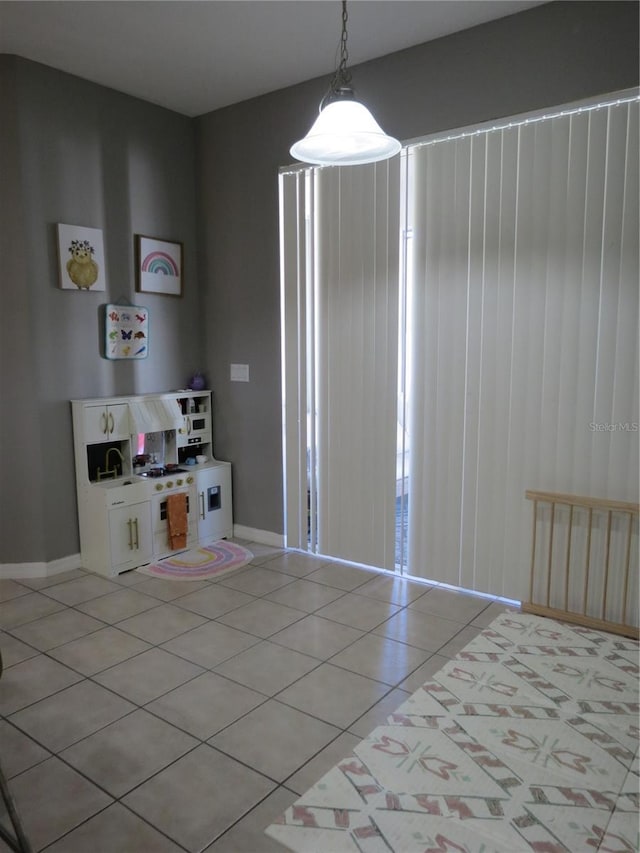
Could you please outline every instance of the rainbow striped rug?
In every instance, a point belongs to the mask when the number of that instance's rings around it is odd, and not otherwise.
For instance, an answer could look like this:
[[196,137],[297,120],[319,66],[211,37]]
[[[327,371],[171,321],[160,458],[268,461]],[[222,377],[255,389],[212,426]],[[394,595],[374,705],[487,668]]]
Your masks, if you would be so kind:
[[220,540],[210,545],[191,549],[181,553],[138,568],[138,572],[155,577],[181,581],[192,581],[218,577],[248,564],[253,557],[252,552],[235,543],[224,540]]

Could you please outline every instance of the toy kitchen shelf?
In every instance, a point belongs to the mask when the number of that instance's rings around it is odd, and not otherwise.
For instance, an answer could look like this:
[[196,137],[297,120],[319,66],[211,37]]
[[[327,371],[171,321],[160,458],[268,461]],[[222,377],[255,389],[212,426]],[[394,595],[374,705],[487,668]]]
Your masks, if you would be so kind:
[[170,549],[167,516],[167,497],[171,494],[185,494],[188,521],[187,548],[231,537],[233,533],[232,509],[231,464],[213,459],[211,391],[186,391],[71,401],[72,409],[78,514],[83,568],[100,574],[114,576],[186,549]]

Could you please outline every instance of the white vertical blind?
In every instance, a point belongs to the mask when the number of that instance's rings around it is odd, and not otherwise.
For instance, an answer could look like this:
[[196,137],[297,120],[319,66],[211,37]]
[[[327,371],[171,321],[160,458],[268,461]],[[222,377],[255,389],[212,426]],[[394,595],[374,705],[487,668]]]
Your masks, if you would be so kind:
[[412,383],[410,394],[409,574],[521,600],[526,596],[531,509],[523,496],[526,488],[638,501],[638,313],[638,100],[417,146],[408,150],[413,254]]
[[[286,505],[287,545],[392,570],[395,564],[395,491],[399,249],[399,163],[397,159],[364,166],[306,170],[281,174],[282,292],[284,341],[283,376],[285,405]],[[309,491],[310,521],[305,516]]]
[[312,245],[308,212],[312,194],[312,188],[308,172],[300,171],[280,175],[280,237],[282,349],[281,353],[283,400],[283,445],[285,493],[284,498],[287,543],[289,547],[307,549],[308,535],[307,493],[308,487],[307,447],[308,443],[308,400],[313,388],[309,388],[308,374],[313,362],[312,353],[307,353],[307,338],[312,327],[312,316],[313,301],[308,299],[309,269],[312,263]]

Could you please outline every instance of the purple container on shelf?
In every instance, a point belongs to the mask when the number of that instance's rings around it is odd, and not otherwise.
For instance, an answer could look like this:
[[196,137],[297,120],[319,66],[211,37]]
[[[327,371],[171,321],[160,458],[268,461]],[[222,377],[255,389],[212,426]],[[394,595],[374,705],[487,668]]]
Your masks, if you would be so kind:
[[206,383],[205,378],[202,373],[196,372],[190,379],[188,384],[188,388],[192,390],[199,391],[206,389]]

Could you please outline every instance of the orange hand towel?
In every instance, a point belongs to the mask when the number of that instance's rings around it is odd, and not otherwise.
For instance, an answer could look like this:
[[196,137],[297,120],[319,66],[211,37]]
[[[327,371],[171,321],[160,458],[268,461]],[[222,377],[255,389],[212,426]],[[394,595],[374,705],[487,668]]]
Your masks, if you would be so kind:
[[169,495],[167,498],[167,512],[168,544],[171,549],[185,548],[187,539],[188,528],[187,507],[187,496],[183,493]]

